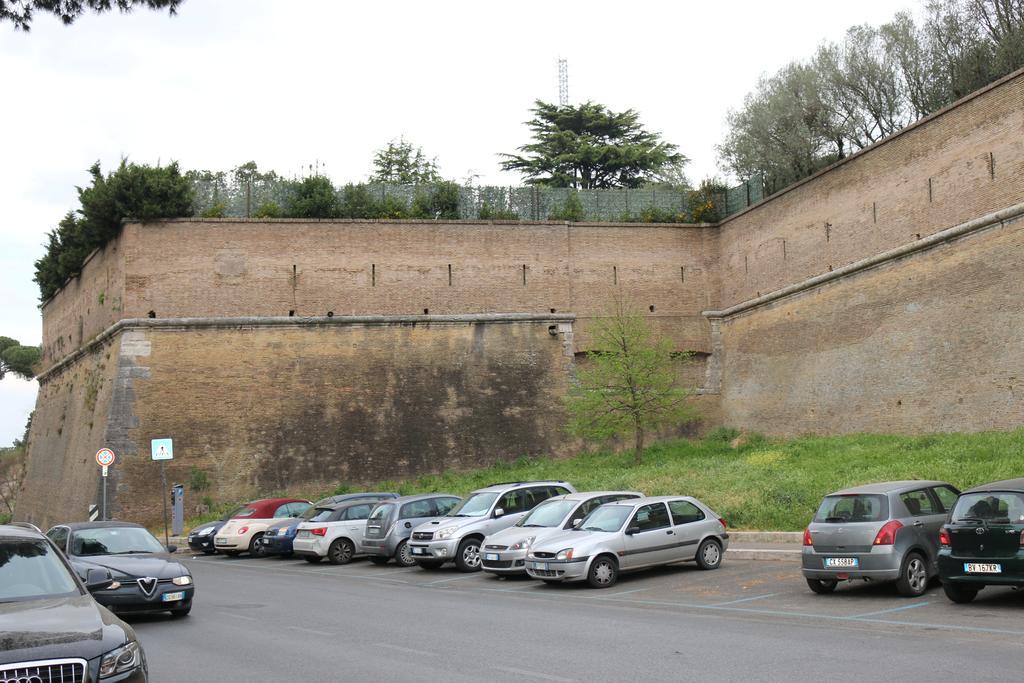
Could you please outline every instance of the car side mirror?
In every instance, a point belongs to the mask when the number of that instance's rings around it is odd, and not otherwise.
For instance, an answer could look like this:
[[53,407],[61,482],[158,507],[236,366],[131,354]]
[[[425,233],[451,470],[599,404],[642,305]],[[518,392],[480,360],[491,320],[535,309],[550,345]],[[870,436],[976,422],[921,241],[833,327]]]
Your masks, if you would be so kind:
[[495,518],[499,518],[505,514],[503,508],[496,508],[494,511],[493,515]]
[[575,528],[579,528],[583,521],[583,519],[582,518],[572,519],[572,527]]
[[87,571],[85,584],[88,591],[93,592],[108,589],[114,582],[114,581],[108,569],[92,568]]
[[639,533],[640,529],[639,526],[630,526],[630,527],[626,529],[625,533],[627,534],[625,535],[633,535],[637,533]]
[[404,526],[406,529],[410,529],[412,526],[411,522],[406,522],[405,521]]
[[167,546],[167,552],[171,554],[174,554],[177,550],[178,549],[176,545],[171,544]]

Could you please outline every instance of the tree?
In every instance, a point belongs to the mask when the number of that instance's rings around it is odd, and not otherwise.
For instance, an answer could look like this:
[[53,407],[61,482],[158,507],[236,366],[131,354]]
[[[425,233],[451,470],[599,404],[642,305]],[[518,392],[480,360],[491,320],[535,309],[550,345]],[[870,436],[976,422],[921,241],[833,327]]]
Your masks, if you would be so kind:
[[107,12],[116,6],[122,13],[127,13],[138,7],[153,9],[167,9],[170,16],[176,15],[178,5],[184,0],[0,0],[0,21],[12,21],[16,30],[29,31],[36,12],[56,15],[66,25],[70,25],[88,9],[96,13]]
[[337,193],[328,177],[315,176],[309,176],[294,184],[293,193],[289,200],[285,213],[288,217],[309,218],[337,218],[341,212],[341,203]]
[[421,147],[415,147],[403,138],[399,138],[397,142],[393,140],[374,154],[374,170],[370,177],[371,183],[416,184],[441,183],[442,178],[438,171],[436,159],[428,159],[423,152]]
[[688,421],[693,415],[685,400],[689,392],[678,385],[676,370],[679,354],[673,354],[671,342],[663,338],[657,338],[646,320],[627,303],[618,298],[604,317],[596,318],[591,328],[594,350],[586,354],[590,364],[578,368],[576,379],[566,399],[570,432],[588,439],[600,440],[615,436],[633,435],[635,440],[634,460],[641,463],[647,430]]
[[533,109],[534,118],[526,123],[532,132],[533,142],[518,148],[524,155],[502,154],[501,169],[524,173],[526,184],[581,189],[627,187],[639,187],[649,182],[670,181],[678,178],[687,157],[678,152],[675,145],[662,141],[659,134],[645,130],[636,111],[613,112],[599,104],[589,102],[576,106],[560,106],[537,100]]
[[33,346],[24,346],[12,338],[0,336],[0,381],[8,373],[27,379],[33,379],[35,375],[34,367],[41,358],[41,348]]

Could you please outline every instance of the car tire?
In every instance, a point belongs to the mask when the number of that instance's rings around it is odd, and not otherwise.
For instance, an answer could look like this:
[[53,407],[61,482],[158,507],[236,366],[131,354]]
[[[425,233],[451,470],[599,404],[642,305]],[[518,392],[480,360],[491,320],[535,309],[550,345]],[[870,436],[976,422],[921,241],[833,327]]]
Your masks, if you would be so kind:
[[417,563],[415,559],[411,554],[407,541],[403,540],[396,549],[394,558],[399,567],[411,567],[416,565]]
[[714,539],[709,538],[702,541],[697,550],[696,557],[697,564],[701,569],[708,570],[716,569],[721,565],[722,559],[722,548],[719,542]]
[[806,582],[811,591],[817,594],[829,594],[835,591],[838,584],[837,580],[806,578]]
[[602,555],[594,559],[589,569],[587,578],[589,585],[595,588],[608,588],[613,586],[617,582],[618,574],[618,567],[617,560],[609,555]]
[[444,563],[443,561],[417,561],[417,564],[423,569],[428,571],[432,571],[440,569]]
[[251,557],[267,557],[268,554],[266,550],[260,542],[263,536],[263,533],[258,533],[253,536],[248,547],[248,551]]
[[336,565],[343,565],[351,562],[355,554],[355,548],[351,541],[345,538],[339,538],[332,542],[327,553],[327,558],[330,563]]
[[953,602],[959,604],[967,604],[974,600],[980,588],[964,586],[953,582],[944,581],[942,585],[946,596]]
[[176,618],[185,617],[190,613],[192,604],[190,603],[183,607],[175,609],[170,610],[171,615]]
[[466,572],[473,572],[480,571],[481,567],[481,540],[476,538],[466,538],[459,544],[455,559],[455,564],[459,571]]
[[919,552],[911,552],[906,555],[901,566],[900,573],[896,583],[897,590],[903,597],[919,597],[927,591],[928,583],[928,573],[926,560]]
[[320,563],[323,558],[319,556],[315,556],[306,555],[302,558],[309,563],[314,564]]
[[372,563],[380,566],[387,565],[390,559],[385,556],[370,556],[369,558]]

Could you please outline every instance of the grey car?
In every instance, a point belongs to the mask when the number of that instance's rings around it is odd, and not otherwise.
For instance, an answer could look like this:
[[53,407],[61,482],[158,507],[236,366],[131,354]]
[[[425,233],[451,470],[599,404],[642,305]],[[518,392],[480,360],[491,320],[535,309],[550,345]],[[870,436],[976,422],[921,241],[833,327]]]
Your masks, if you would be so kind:
[[552,497],[576,492],[575,487],[563,481],[534,481],[530,482],[509,482],[491,485],[473,492],[461,503],[444,516],[413,529],[408,551],[423,569],[436,569],[448,562],[454,562],[459,570],[467,572],[479,571],[481,564],[481,547],[484,538],[514,524],[538,504]]
[[726,522],[710,508],[695,498],[686,496],[660,496],[608,503],[597,508],[571,530],[563,532],[531,546],[526,561],[526,571],[529,576],[550,583],[586,580],[593,587],[606,588],[615,584],[620,573],[658,566],[694,561],[703,569],[717,569],[720,565],[729,540]]
[[446,514],[462,500],[458,497],[448,494],[421,494],[408,496],[381,502],[371,511],[364,536],[360,544],[362,552],[366,554],[373,563],[384,565],[393,557],[398,565],[405,567],[414,566],[416,563],[411,554],[408,544],[413,528]]
[[525,560],[530,545],[542,542],[547,538],[572,528],[592,511],[606,503],[643,497],[643,493],[624,491],[601,491],[576,493],[553,497],[538,505],[512,526],[489,536],[484,539],[482,566],[483,571],[499,575],[526,575]]
[[910,597],[919,596],[926,591],[929,579],[938,574],[939,531],[960,492],[944,481],[895,481],[858,486],[826,495],[814,518],[803,534],[802,572],[810,589],[819,594],[832,593],[840,580],[895,581],[900,594]]

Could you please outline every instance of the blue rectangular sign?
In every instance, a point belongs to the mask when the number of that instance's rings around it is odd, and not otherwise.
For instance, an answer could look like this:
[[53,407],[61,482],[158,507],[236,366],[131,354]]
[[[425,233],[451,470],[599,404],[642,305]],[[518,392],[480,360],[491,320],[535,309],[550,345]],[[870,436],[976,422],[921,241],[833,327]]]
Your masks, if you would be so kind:
[[152,454],[152,460],[173,460],[173,448],[172,439],[155,439],[151,440]]

